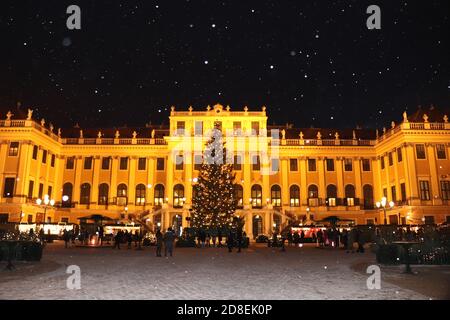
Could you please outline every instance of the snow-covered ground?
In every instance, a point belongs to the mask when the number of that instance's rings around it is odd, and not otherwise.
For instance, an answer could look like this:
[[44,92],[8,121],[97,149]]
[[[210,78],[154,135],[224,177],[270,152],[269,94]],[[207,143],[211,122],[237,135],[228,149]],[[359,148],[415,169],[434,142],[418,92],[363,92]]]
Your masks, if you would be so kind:
[[[64,249],[61,242],[47,245],[43,259],[35,269],[35,274],[16,277],[9,271],[4,271],[4,263],[0,264],[0,299],[249,299],[253,300],[270,299],[429,299],[429,297],[382,280],[381,289],[368,290],[366,282],[369,275],[359,271],[353,266],[376,263],[374,255],[368,251],[363,254],[347,254],[342,250],[320,249],[307,245],[301,248],[288,247],[286,252],[256,244],[240,252],[228,253],[227,248],[175,248],[174,257],[168,258],[159,258],[155,256],[155,247],[145,248],[141,251],[130,249],[114,250],[110,248],[74,248]],[[66,272],[67,265],[79,265],[81,272],[81,289],[67,290],[66,281],[69,276]],[[30,266],[18,263],[17,274],[26,273]]]

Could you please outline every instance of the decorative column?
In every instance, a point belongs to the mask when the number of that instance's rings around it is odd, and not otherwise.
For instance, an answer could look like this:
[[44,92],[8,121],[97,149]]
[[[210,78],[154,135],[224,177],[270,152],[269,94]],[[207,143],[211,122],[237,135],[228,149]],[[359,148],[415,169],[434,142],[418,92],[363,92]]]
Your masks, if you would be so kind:
[[405,175],[407,182],[407,191],[409,188],[409,195],[411,200],[410,205],[420,204],[420,201],[418,189],[418,184],[416,172],[416,165],[414,151],[414,145],[410,143],[406,145],[405,150],[406,155],[405,160],[405,168],[406,170]]
[[[146,203],[150,205],[150,206],[153,205],[153,195],[155,184],[155,183],[154,179],[156,171],[155,164],[155,160],[152,156],[147,159],[147,186],[146,199]],[[148,188],[149,185],[151,185],[151,188]]]
[[[307,162],[306,158],[302,158],[298,161],[300,161],[300,206],[303,206],[303,204],[309,205],[307,203],[308,194],[307,191],[307,175],[306,162]],[[289,190],[286,191],[289,192]]]
[[55,195],[54,199],[58,202],[58,201],[62,201],[62,190],[63,186],[64,166],[65,162],[64,160],[64,156],[62,156],[56,155],[55,162],[55,168],[54,183]]
[[281,186],[282,192],[282,205],[285,206],[289,206],[289,185],[288,172],[289,174],[288,167],[288,159],[286,158],[281,158],[281,163],[282,183],[282,188]]
[[[193,164],[192,153],[190,152],[185,152],[184,157],[185,164],[184,165],[185,180],[184,184],[185,188],[185,194],[186,202],[184,203],[191,204],[192,202],[192,180]],[[183,221],[184,219],[184,214],[183,216]]]
[[428,162],[429,162],[430,173],[431,183],[431,198],[433,202],[433,205],[442,205],[442,200],[440,196],[439,187],[439,178],[437,168],[436,156],[435,149],[434,145],[433,145],[429,143],[427,144],[426,145]]
[[166,169],[167,173],[166,190],[166,197],[168,198],[168,202],[167,203],[171,205],[173,202],[173,181],[174,167],[174,163],[173,159],[174,155],[172,151],[169,151],[169,153],[167,159],[167,165]]
[[[326,188],[325,169],[325,162],[323,158],[322,157],[318,157],[320,158],[317,158],[317,163],[319,175],[319,184],[318,188],[319,194],[319,198],[324,199],[326,199]],[[325,205],[325,203],[323,203],[320,205]]]
[[97,209],[98,207],[98,202],[99,182],[100,168],[101,160],[100,156],[96,156],[94,157],[93,158],[93,172],[92,193],[92,197],[91,201],[93,204],[93,208]]
[[[353,159],[353,168],[355,176],[355,197],[358,199],[362,199],[362,191],[361,164],[361,158],[358,157]],[[362,204],[360,200],[360,202],[360,207]]]
[[8,143],[5,139],[4,141],[0,141],[0,199],[2,199],[3,195],[3,191],[4,185],[3,187],[5,177],[4,176],[4,171],[5,173],[4,167],[5,169],[5,164],[7,156]]
[[243,181],[244,179],[243,188],[243,203],[244,207],[247,206],[251,205],[250,201],[249,200],[251,196],[251,161],[249,152],[247,150],[244,155],[243,172]]
[[381,157],[378,156],[371,159],[372,161],[371,165],[373,176],[373,184],[374,202],[379,201],[382,197],[381,176]]
[[136,185],[135,181],[136,171],[136,156],[131,156],[130,158],[130,162],[128,174],[129,178],[128,179],[129,188],[128,186],[128,203],[134,206],[135,204],[135,197]]
[[390,168],[389,159],[389,153],[384,154],[386,155],[380,159],[385,162],[385,177],[386,181],[387,197],[388,201],[390,201],[392,200],[391,183]]
[[343,169],[343,161],[341,157],[337,157],[336,159],[337,177],[337,196],[339,199],[343,199],[345,194],[344,192],[344,188]]
[[119,162],[118,156],[113,156],[111,159],[111,171],[110,190],[110,195],[111,199],[116,199],[117,195],[117,174],[118,170]]
[[81,156],[77,156],[76,158],[75,171],[75,182],[73,188],[74,188],[73,192],[74,192],[73,202],[78,203],[79,205],[80,199],[80,195],[81,179],[83,164],[83,160]]
[[[42,153],[41,151],[42,149],[39,145],[38,149],[36,161],[36,173],[35,180],[34,184],[35,184],[34,190],[33,197],[34,198],[38,196],[39,188],[39,186],[41,182],[41,177],[42,157]],[[45,191],[42,192],[45,194]]]

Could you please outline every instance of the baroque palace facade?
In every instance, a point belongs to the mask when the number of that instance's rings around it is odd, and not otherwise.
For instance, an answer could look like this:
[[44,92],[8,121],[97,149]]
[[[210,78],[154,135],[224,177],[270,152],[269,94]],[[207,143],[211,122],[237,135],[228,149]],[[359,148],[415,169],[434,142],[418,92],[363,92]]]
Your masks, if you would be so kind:
[[[311,128],[297,129],[287,126],[267,126],[266,107],[259,111],[231,111],[230,107],[217,105],[195,112],[192,107],[185,111],[177,111],[172,107],[169,127],[81,129],[83,128],[56,129],[44,120],[34,121],[31,111],[19,118],[10,112],[0,122],[0,222],[59,222],[80,223],[79,218],[95,214],[107,216],[113,219],[132,218],[147,223],[152,227],[188,227],[193,188],[201,161],[201,151],[208,138],[208,131],[218,126],[224,134],[228,153],[232,153],[236,175],[236,194],[239,200],[237,215],[245,219],[245,230],[250,236],[262,233],[268,234],[294,220],[301,221],[307,216],[316,221],[332,216],[362,224],[383,224],[386,215],[388,223],[416,224],[449,222],[450,172],[450,126],[447,116],[434,109],[418,111],[409,116],[404,112],[402,120],[381,131],[360,129],[348,130]],[[37,205],[36,200],[47,195],[56,202],[53,206]],[[385,210],[374,205],[384,197],[396,205]]]

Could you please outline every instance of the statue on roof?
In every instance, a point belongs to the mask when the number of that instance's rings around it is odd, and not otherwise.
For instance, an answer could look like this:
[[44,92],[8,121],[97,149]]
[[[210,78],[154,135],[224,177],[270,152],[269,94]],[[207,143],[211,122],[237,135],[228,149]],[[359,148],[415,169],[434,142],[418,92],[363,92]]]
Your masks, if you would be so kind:
[[32,118],[33,110],[29,109],[28,110],[27,116],[26,120],[31,120]]
[[339,134],[337,131],[335,134],[335,139],[338,140],[339,140]]
[[43,117],[40,122],[41,126],[44,126],[45,124],[45,120]]
[[54,129],[54,127],[52,123],[51,123],[50,122],[49,128],[52,133]]
[[132,135],[133,139],[136,139],[137,133],[136,131],[133,131]]
[[300,139],[303,140],[304,136],[303,132],[301,131],[299,134]]
[[6,115],[6,120],[8,121],[12,119],[10,118],[14,115],[10,112],[12,111],[8,111]]
[[405,123],[410,122],[408,120],[407,113],[405,110],[403,113],[403,122]]
[[115,133],[115,139],[119,139],[120,135],[119,130],[116,130]]
[[319,130],[317,134],[317,139],[320,140],[322,139],[322,136]]
[[352,136],[353,140],[356,140],[356,133],[354,129],[352,133],[353,137]]
[[395,128],[395,123],[393,120],[391,123],[391,128]]
[[101,139],[102,135],[102,132],[100,131],[99,130],[97,135],[98,139]]
[[285,140],[285,136],[286,132],[284,128],[281,132],[282,136],[282,139]]
[[83,131],[84,130],[80,129],[79,136],[80,139],[83,139]]
[[428,118],[429,118],[427,114],[424,114],[423,117],[424,122],[427,123],[428,122]]
[[448,116],[446,115],[444,115],[443,119],[445,123],[448,123]]
[[61,138],[61,128],[58,128],[57,134],[59,138],[60,136]]
[[151,138],[154,139],[155,137],[155,129],[152,129],[151,134]]

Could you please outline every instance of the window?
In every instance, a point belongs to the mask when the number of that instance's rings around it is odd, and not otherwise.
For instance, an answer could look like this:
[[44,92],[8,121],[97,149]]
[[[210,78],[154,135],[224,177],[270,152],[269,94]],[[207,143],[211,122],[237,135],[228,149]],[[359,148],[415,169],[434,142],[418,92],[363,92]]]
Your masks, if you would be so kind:
[[4,213],[0,214],[0,224],[4,224],[8,223],[9,218],[9,214],[7,213]]
[[19,144],[19,142],[11,142],[9,148],[9,150],[8,155],[11,156],[18,156]]
[[344,171],[352,171],[352,159],[344,159]]
[[61,223],[63,223],[68,224],[69,222],[69,218],[67,217],[61,217]]
[[442,200],[450,200],[450,181],[442,181],[440,182],[441,186],[441,196]]
[[261,170],[260,169],[260,157],[258,155],[254,155],[252,158],[252,170],[257,171]]
[[240,135],[242,131],[241,130],[241,122],[233,122],[233,133],[236,135]]
[[98,202],[99,205],[106,205],[108,204],[109,188],[108,184],[104,183],[103,183],[99,185]]
[[261,208],[262,206],[262,189],[260,185],[253,185],[251,189],[251,203],[253,208]]
[[336,186],[332,184],[331,184],[327,186],[327,194],[328,206],[336,206],[337,190]]
[[159,184],[158,183],[155,187],[154,192],[154,205],[157,206],[161,206],[164,202],[164,192],[165,190],[163,185]]
[[34,145],[33,148],[32,159],[36,160],[38,155],[38,146]]
[[327,171],[334,171],[334,159],[326,159],[326,165]]
[[54,167],[55,165],[55,158],[56,158],[55,154],[52,154],[51,157],[51,167]]
[[183,205],[185,200],[184,195],[184,186],[180,184],[178,184],[174,186],[173,195],[173,207],[176,208],[181,208]]
[[254,135],[259,135],[259,122],[253,121],[251,123],[251,127],[252,131],[251,134]]
[[381,169],[385,169],[384,156],[381,156],[380,161],[381,165]]
[[32,199],[33,198],[34,186],[34,181],[32,180],[29,181],[28,194],[28,199]]
[[157,158],[157,170],[160,171],[164,171],[165,161],[165,159],[163,158]]
[[138,159],[138,170],[146,170],[146,163],[147,159],[144,157],[142,157]]
[[290,159],[290,171],[296,172],[297,170],[298,172],[298,160],[296,159]]
[[121,157],[120,160],[120,170],[127,170],[128,168],[128,158],[126,157]]
[[176,166],[175,164],[175,169],[178,170],[183,170],[183,155],[178,154],[179,155],[176,155],[175,162]]
[[437,144],[439,145],[436,145],[437,155],[437,159],[446,159],[446,152],[445,145],[441,144]]
[[242,165],[242,157],[239,155],[234,155],[234,159],[233,168],[235,170],[242,170],[241,163]]
[[401,148],[397,148],[396,150],[397,154],[397,160],[398,162],[402,162],[402,150]]
[[50,199],[52,196],[52,186],[48,186],[48,192],[47,193]]
[[80,190],[80,204],[90,204],[90,189],[91,187],[89,183],[85,183],[81,185]]
[[405,183],[401,183],[400,185],[401,189],[401,200],[402,202],[406,202],[406,187]]
[[43,150],[42,159],[42,163],[43,163],[45,164],[47,160],[47,150]]
[[388,155],[389,166],[392,166],[393,164],[393,159],[392,152],[389,152]]
[[15,179],[14,177],[9,177],[4,179],[4,186],[3,197],[8,198],[12,198],[14,193]]
[[102,160],[102,170],[108,170],[110,169],[111,157],[103,157]]
[[426,180],[421,180],[419,181],[420,191],[420,196],[421,200],[429,200],[431,199],[430,195],[429,182]]
[[66,169],[70,170],[74,169],[74,165],[75,159],[74,157],[68,157],[66,160]]
[[395,202],[397,201],[396,192],[396,188],[395,186],[391,186],[391,191],[392,201]]
[[194,126],[194,135],[197,136],[202,136],[203,134],[203,122],[201,121],[195,121]]
[[183,121],[177,121],[177,125],[176,134],[179,135],[184,135],[185,131],[185,122]]
[[117,205],[124,206],[128,204],[127,189],[127,185],[126,185],[123,183],[122,183],[117,186]]
[[355,187],[353,185],[349,184],[345,186],[345,198],[347,206],[354,206],[355,191]]
[[145,205],[146,187],[144,184],[138,184],[136,187],[135,197],[136,197],[135,201],[135,205],[140,206],[141,206]]
[[72,198],[73,185],[72,184],[67,182],[63,186],[63,196],[67,196],[67,201],[63,201],[63,206],[70,206]]
[[300,205],[300,188],[296,185],[292,185],[290,188],[290,206],[293,207],[299,207]]
[[279,159],[277,158],[272,158],[271,160],[271,164],[272,172],[278,172],[279,170]]
[[374,205],[373,189],[374,188],[370,185],[367,184],[363,186],[364,207],[364,209],[373,209]]
[[370,171],[370,159],[363,159],[362,162],[363,171]]
[[426,159],[425,148],[426,147],[422,144],[417,144],[416,147],[416,158],[419,159]]
[[201,154],[199,155],[195,155],[194,158],[194,170],[201,170],[203,159],[202,155]]
[[44,186],[41,182],[39,185],[38,196],[38,198],[42,199],[43,197],[43,192]]
[[243,189],[241,185],[236,184],[235,186],[234,184],[234,193],[238,209],[243,207]]
[[84,169],[87,170],[91,170],[92,168],[93,157],[86,157],[84,160]]
[[311,198],[318,198],[318,189],[316,185],[310,185],[308,188],[308,197]]
[[271,189],[271,202],[274,207],[281,207],[281,189],[279,185],[273,185]]
[[316,171],[316,159],[308,159],[308,171],[312,172]]

